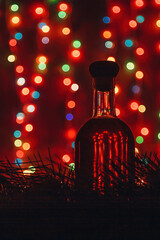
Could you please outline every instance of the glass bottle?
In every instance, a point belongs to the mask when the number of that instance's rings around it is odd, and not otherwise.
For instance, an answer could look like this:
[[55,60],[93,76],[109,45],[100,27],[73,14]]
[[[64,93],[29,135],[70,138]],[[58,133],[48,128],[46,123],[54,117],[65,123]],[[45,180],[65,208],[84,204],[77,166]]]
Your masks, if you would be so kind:
[[128,126],[116,116],[115,111],[114,97],[115,77],[118,73],[119,67],[117,63],[109,61],[98,61],[91,64],[89,69],[93,79],[93,115],[80,129],[76,137],[75,144],[75,163],[76,185],[77,189],[93,191],[94,190],[103,193],[112,187],[117,186],[120,178],[123,183],[132,181],[134,174],[134,162],[135,146],[133,134]]

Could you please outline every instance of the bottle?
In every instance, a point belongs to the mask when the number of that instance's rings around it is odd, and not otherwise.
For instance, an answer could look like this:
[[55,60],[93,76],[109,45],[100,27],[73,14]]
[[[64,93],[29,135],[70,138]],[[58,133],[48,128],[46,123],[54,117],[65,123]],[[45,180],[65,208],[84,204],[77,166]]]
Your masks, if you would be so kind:
[[89,69],[90,73],[93,78],[93,115],[80,129],[76,137],[75,144],[75,177],[76,175],[75,183],[77,189],[87,191],[97,191],[100,193],[104,194],[108,189],[116,187],[120,179],[125,183],[132,181],[134,174],[134,166],[135,144],[133,135],[129,127],[115,115],[114,92],[115,84],[114,80],[119,71],[119,67],[116,62],[108,61],[96,61],[90,65]]

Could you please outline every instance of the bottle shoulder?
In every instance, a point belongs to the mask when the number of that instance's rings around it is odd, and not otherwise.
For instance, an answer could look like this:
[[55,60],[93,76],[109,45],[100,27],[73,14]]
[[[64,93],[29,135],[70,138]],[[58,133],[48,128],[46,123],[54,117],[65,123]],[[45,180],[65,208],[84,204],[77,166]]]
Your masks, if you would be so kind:
[[111,133],[115,133],[120,132],[124,135],[131,135],[129,136],[133,137],[132,131],[131,130],[127,124],[123,121],[116,117],[111,117],[103,118],[99,117],[101,118],[91,118],[85,122],[83,126],[79,129],[79,131],[77,135],[77,137],[80,135],[84,135],[84,134],[89,136],[90,134],[91,133],[96,132],[100,133],[103,131],[107,131]]

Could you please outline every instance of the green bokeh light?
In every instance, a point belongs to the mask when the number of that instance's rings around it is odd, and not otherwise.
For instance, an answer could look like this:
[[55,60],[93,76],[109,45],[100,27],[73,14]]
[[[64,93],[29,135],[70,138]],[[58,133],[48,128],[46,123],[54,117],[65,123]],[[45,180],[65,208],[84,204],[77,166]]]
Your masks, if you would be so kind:
[[73,40],[73,47],[77,48],[81,47],[81,42],[79,40],[75,40],[74,42]]
[[142,136],[138,136],[136,139],[136,141],[138,144],[142,144],[144,140]]
[[17,4],[12,4],[11,6],[11,10],[15,12],[18,11],[19,7]]
[[62,19],[66,17],[66,12],[62,11],[58,12],[59,19],[60,17]]
[[68,72],[70,70],[70,66],[68,64],[64,64],[62,67],[62,69],[64,72]]
[[44,63],[40,63],[39,65],[38,63],[38,67],[41,71],[42,70],[46,69],[46,64]]
[[128,62],[126,65],[126,66],[128,70],[132,70],[136,67],[135,66],[133,62]]
[[158,139],[160,139],[160,133],[158,133]]

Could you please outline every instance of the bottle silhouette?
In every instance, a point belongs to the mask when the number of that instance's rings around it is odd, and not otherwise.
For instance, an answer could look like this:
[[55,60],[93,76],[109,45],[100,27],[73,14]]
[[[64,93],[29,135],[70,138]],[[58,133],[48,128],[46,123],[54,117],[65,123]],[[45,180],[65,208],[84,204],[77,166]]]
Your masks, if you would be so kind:
[[118,185],[119,180],[124,183],[130,182],[133,180],[134,172],[134,162],[135,146],[133,134],[128,126],[116,116],[115,112],[114,97],[114,91],[115,83],[114,79],[118,73],[119,67],[117,63],[110,61],[98,61],[91,64],[89,68],[91,74],[93,78],[93,115],[80,129],[76,137],[75,144],[75,164],[76,186],[78,189],[86,191],[97,191],[103,194],[105,191]]

